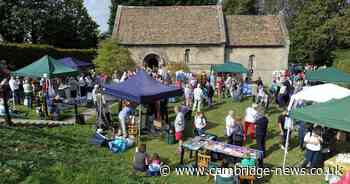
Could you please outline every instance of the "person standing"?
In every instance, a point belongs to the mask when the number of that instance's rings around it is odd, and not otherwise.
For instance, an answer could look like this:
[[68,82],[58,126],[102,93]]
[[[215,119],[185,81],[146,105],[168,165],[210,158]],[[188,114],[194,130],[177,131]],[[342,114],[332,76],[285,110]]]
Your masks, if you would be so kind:
[[26,79],[23,85],[24,92],[26,101],[27,101],[27,104],[28,108],[32,108],[32,101],[33,91],[32,86],[28,79]]
[[263,82],[260,76],[259,76],[257,81],[256,82],[257,86],[259,87],[263,86],[262,87],[264,86],[263,83]]
[[257,99],[258,87],[256,83],[254,82],[253,81],[251,85],[252,99],[253,103],[257,103]]
[[233,127],[232,128],[232,132],[230,138],[231,139],[230,143],[234,145],[241,146],[243,145],[243,126],[242,119],[239,117],[235,119],[235,122]]
[[256,108],[259,106],[257,104],[253,103],[252,106],[247,108],[245,112],[245,116],[244,135],[244,141],[245,143],[247,139],[248,129],[249,131],[250,137],[250,141],[253,142],[254,138],[255,127],[255,123],[257,114]]
[[194,89],[194,100],[193,109],[192,109],[194,113],[197,107],[197,112],[200,112],[201,111],[201,107],[204,95],[202,88],[201,90],[201,85],[199,84],[198,83],[197,88]]
[[231,96],[232,97],[230,90],[231,90],[232,84],[233,80],[232,82],[232,77],[229,75],[228,74],[225,82],[225,89],[224,96],[228,96],[227,97]]
[[128,121],[128,119],[132,112],[132,108],[130,107],[130,103],[128,102],[126,102],[125,105],[119,113],[118,116],[120,124],[122,131],[123,137],[127,137],[127,126],[126,128]]
[[[256,125],[256,140],[258,148],[258,150],[262,151],[263,153],[263,159],[266,155],[265,154],[265,146],[267,133],[268,123],[268,118],[265,116],[263,108],[260,108],[257,116]],[[262,164],[261,165],[262,167]]]
[[222,78],[223,77],[218,77],[216,83],[216,84],[217,93],[220,103],[223,97],[223,94],[224,82]]
[[231,109],[228,113],[228,114],[225,119],[225,125],[226,135],[228,139],[228,144],[233,144],[231,137],[233,130],[233,128],[235,124],[234,115],[234,111],[232,110]]
[[69,84],[70,88],[70,97],[75,99],[77,97],[79,86],[79,84],[74,77],[71,77],[68,84]]
[[20,104],[20,94],[19,85],[18,83],[12,75],[9,81],[9,85],[12,93],[13,99],[15,103],[16,104]]
[[[281,144],[280,146],[283,151],[285,148],[286,141],[288,132],[288,127],[286,121],[288,117],[288,113],[289,112],[285,111],[278,117],[278,127],[280,131],[280,135],[281,139],[280,144]],[[290,133],[291,135],[291,132]]]
[[186,84],[184,91],[185,100],[186,104],[187,107],[191,108],[192,106],[193,96],[193,92],[190,86],[190,84]]
[[306,150],[305,159],[302,165],[302,167],[307,167],[309,164],[310,168],[314,168],[317,166],[319,159],[321,151],[321,144],[323,141],[322,137],[321,136],[321,128],[322,127],[318,126],[314,128],[313,131],[309,132],[305,135],[304,141],[306,144]]
[[86,86],[87,86],[86,82],[84,78],[84,75],[81,75],[79,78],[79,82],[78,80],[79,85],[80,97],[86,97]]
[[208,81],[206,85],[208,97],[208,107],[211,107],[213,103],[214,90],[212,86],[211,86],[209,82]]
[[194,119],[194,123],[196,130],[196,135],[199,136],[203,134],[204,134],[204,128],[205,128],[207,124],[206,119],[203,112],[197,112],[195,117]]
[[184,115],[181,110],[180,107],[181,106],[175,106],[174,110],[176,114],[176,117],[174,122],[175,134],[176,141],[178,141],[180,147],[182,146],[183,136],[183,132],[185,128],[185,120]]

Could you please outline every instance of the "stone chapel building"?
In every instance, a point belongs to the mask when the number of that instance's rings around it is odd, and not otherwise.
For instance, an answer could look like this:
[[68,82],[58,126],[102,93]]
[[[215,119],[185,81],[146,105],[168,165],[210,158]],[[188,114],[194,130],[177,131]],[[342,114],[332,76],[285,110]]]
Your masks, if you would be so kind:
[[193,72],[208,71],[211,64],[221,64],[225,62],[237,62],[242,64],[248,69],[253,70],[253,78],[260,76],[268,83],[272,80],[272,71],[287,69],[288,64],[289,44],[288,32],[286,26],[283,16],[268,15],[264,16],[238,15],[224,15],[223,10],[221,5],[212,5],[208,6],[152,6],[148,7],[140,6],[119,6],[118,8],[112,37],[118,40],[120,45],[129,49],[133,58],[137,63],[146,65],[150,67],[161,65],[165,66],[169,63],[174,62],[182,62],[188,65]]

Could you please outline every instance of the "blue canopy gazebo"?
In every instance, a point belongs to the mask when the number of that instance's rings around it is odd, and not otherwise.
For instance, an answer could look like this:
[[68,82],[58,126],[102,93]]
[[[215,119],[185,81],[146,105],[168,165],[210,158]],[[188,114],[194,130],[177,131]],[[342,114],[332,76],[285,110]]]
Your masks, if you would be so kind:
[[136,75],[125,81],[117,84],[110,84],[104,85],[104,93],[105,93],[120,99],[135,102],[139,104],[145,104],[153,102],[159,100],[171,97],[182,95],[183,91],[182,88],[178,88],[174,86],[165,85],[154,79],[143,70],[139,70]]
[[178,88],[174,86],[166,85],[163,84],[158,81],[153,79],[148,73],[143,70],[139,70],[136,75],[125,81],[117,84],[113,83],[104,85],[103,88],[104,93],[115,97],[119,99],[126,100],[138,103],[140,106],[140,114],[138,130],[140,136],[141,122],[141,113],[142,105],[154,102],[163,99],[176,96],[179,96],[183,94],[182,88]]
[[70,57],[67,57],[57,60],[62,63],[64,65],[71,68],[82,71],[82,70],[86,70],[94,68],[94,67],[93,63],[88,62],[79,60],[75,58]]

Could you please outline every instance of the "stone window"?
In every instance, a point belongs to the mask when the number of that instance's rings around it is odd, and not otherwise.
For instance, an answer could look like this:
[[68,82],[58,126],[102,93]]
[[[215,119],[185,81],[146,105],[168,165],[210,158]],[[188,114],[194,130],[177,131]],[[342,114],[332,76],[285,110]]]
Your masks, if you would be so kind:
[[191,62],[190,59],[190,49],[186,49],[185,51],[184,58],[184,62],[185,64],[189,64]]
[[250,55],[249,58],[248,65],[248,69],[251,71],[253,71],[255,59],[255,55]]

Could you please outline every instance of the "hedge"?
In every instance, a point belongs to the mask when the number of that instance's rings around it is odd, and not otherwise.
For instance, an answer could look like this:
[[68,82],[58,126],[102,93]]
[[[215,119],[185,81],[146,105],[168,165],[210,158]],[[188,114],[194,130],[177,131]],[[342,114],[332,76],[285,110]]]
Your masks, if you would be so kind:
[[45,55],[49,55],[56,59],[60,59],[66,57],[73,57],[85,61],[92,62],[96,55],[96,49],[68,49],[56,48],[48,45],[26,44],[0,43],[0,60],[4,60],[10,65],[12,69],[17,69],[25,66],[32,63],[40,58]]

